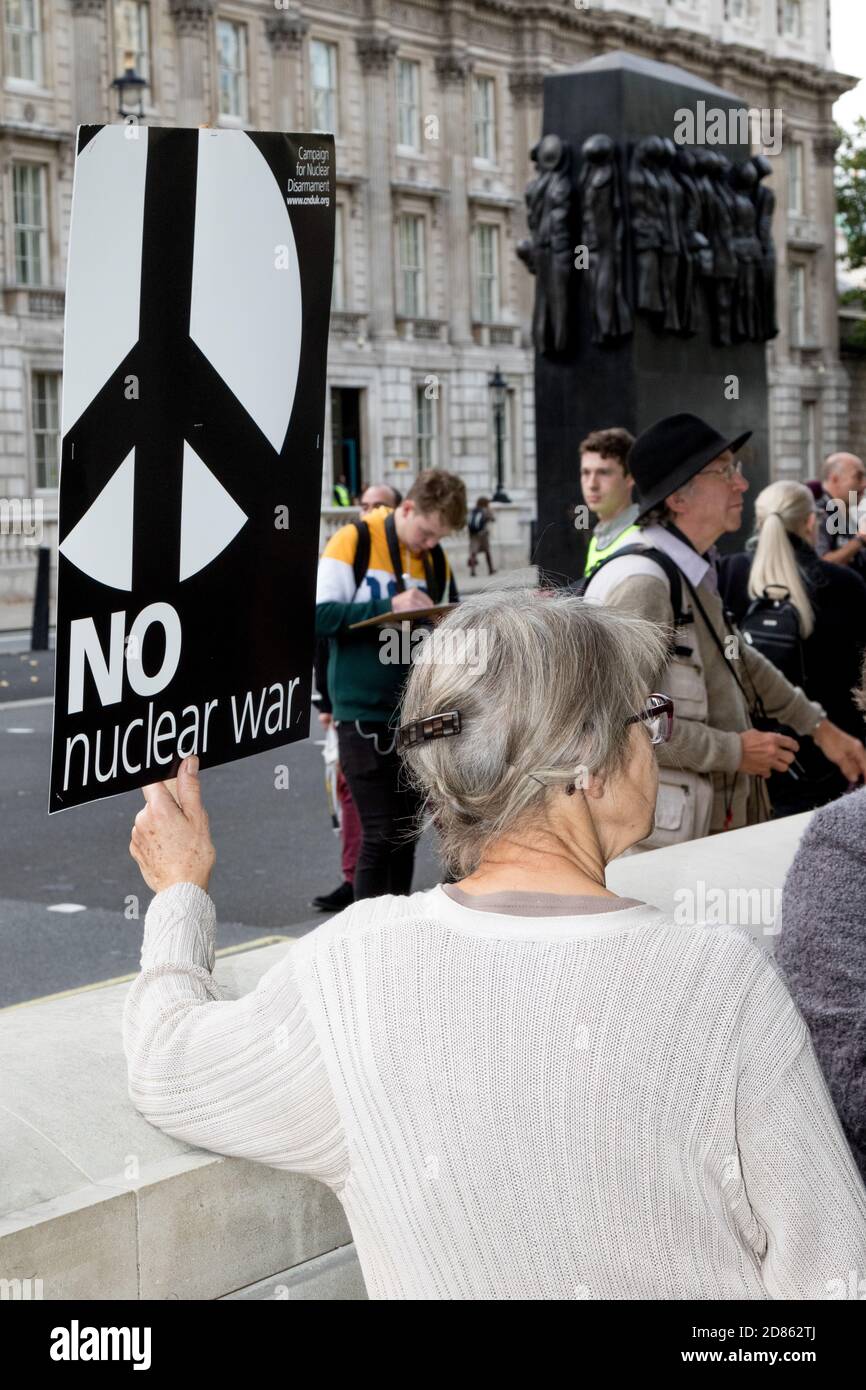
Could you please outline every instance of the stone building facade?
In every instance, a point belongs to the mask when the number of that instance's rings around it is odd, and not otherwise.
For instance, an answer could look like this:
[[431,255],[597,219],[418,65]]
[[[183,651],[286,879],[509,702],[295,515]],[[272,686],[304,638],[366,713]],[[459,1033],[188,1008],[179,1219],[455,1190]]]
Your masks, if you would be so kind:
[[[531,169],[527,154],[540,129],[543,77],[616,48],[674,63],[743,96],[753,108],[783,111],[784,142],[775,158],[781,335],[768,347],[774,473],[788,477],[813,474],[821,454],[848,441],[848,379],[839,358],[834,274],[832,102],[852,84],[830,66],[829,0],[475,0],[0,0],[0,496],[41,500],[48,523],[55,514],[64,289],[75,125],[119,119],[113,83],[130,53],[144,78],[147,123],[335,131],[337,152],[337,252],[331,330],[323,507],[337,476],[406,486],[421,465],[448,466],[463,475],[471,494],[491,491],[495,480],[495,432],[489,377],[498,365],[507,382],[503,483],[529,524],[534,494],[533,366],[528,331],[534,285],[513,251],[526,230],[522,193]],[[9,534],[0,537],[0,596],[32,586],[33,549]]]

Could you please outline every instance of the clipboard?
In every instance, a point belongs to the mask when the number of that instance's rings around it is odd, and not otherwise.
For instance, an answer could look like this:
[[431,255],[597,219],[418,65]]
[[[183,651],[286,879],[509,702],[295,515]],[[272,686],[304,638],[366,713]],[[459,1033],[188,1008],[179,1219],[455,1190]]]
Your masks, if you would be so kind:
[[372,627],[391,626],[398,626],[405,621],[413,622],[426,621],[431,618],[442,616],[454,610],[458,605],[454,603],[447,603],[425,608],[400,612],[390,611],[350,625],[348,630],[358,630]]

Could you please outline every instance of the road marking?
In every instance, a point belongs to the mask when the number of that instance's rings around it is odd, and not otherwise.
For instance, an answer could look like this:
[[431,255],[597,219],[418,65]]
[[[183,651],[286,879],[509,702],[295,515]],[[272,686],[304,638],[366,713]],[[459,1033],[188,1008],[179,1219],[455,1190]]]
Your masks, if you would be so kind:
[[47,906],[47,910],[66,914],[73,913],[84,910],[87,910],[85,905],[73,903],[61,903]]
[[[43,996],[37,997],[0,1008],[0,1014],[25,1007],[70,997],[75,995],[134,980],[140,972],[136,972],[121,976],[99,981]],[[217,959],[274,944],[296,941],[296,937],[287,934],[269,936],[219,949],[214,953]]]
[[9,727],[4,731],[10,734],[29,734],[35,731],[29,727]]
[[5,701],[0,702],[0,714],[9,711],[24,708],[49,705],[54,703],[54,696],[36,696],[36,697],[5,702]]

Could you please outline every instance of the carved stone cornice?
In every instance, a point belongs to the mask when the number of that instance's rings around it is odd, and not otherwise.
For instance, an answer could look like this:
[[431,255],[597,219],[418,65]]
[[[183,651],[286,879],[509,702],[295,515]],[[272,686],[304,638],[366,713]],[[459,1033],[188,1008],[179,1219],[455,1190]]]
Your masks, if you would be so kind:
[[390,36],[377,34],[361,34],[356,39],[356,47],[362,72],[367,75],[380,75],[387,72],[398,47],[397,40]]
[[191,35],[202,36],[207,33],[215,8],[215,0],[169,0],[169,9],[174,20],[178,36],[187,36]]
[[106,11],[106,0],[71,0],[72,13],[74,18],[82,18],[89,17],[104,18]]
[[514,71],[509,74],[508,81],[510,92],[516,105],[533,105],[541,103],[543,96],[544,73],[533,71]]
[[816,162],[819,166],[834,166],[836,154],[839,147],[840,141],[837,134],[825,134],[814,140],[813,147],[814,155]]
[[282,12],[265,19],[265,32],[274,53],[296,52],[300,48],[310,23],[299,14],[290,14]]
[[473,61],[465,53],[454,51],[438,54],[434,60],[435,71],[440,86],[463,85],[473,68]]

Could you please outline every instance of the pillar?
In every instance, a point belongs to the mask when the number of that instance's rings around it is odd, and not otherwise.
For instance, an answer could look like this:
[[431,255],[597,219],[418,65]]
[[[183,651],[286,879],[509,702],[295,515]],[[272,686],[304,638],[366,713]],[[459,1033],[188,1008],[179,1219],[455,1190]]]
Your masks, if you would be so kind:
[[[73,32],[73,102],[74,124],[97,124],[105,122],[109,116],[108,95],[108,81],[103,70],[102,61],[106,29],[106,0],[72,0]],[[111,79],[119,74],[111,73]]]
[[462,346],[472,342],[472,305],[470,263],[471,252],[468,198],[466,84],[473,64],[464,54],[453,51],[436,57],[435,67],[442,94],[444,170],[444,182],[449,190],[447,206],[449,261],[449,336],[452,343]]
[[169,10],[175,22],[177,37],[177,89],[176,120],[178,127],[191,128],[208,122],[210,118],[205,81],[209,52],[208,36],[214,13],[215,0],[169,0]]
[[272,54],[272,118],[274,130],[289,132],[305,129],[306,123],[299,111],[299,100],[302,89],[300,63],[303,40],[309,24],[301,15],[279,12],[265,19],[265,27]]
[[371,337],[395,337],[394,270],[394,245],[390,180],[391,164],[391,133],[388,113],[393,104],[389,87],[392,60],[397,48],[396,40],[386,35],[368,34],[357,38],[357,51],[365,81],[367,168],[367,242],[370,257],[369,320]]

